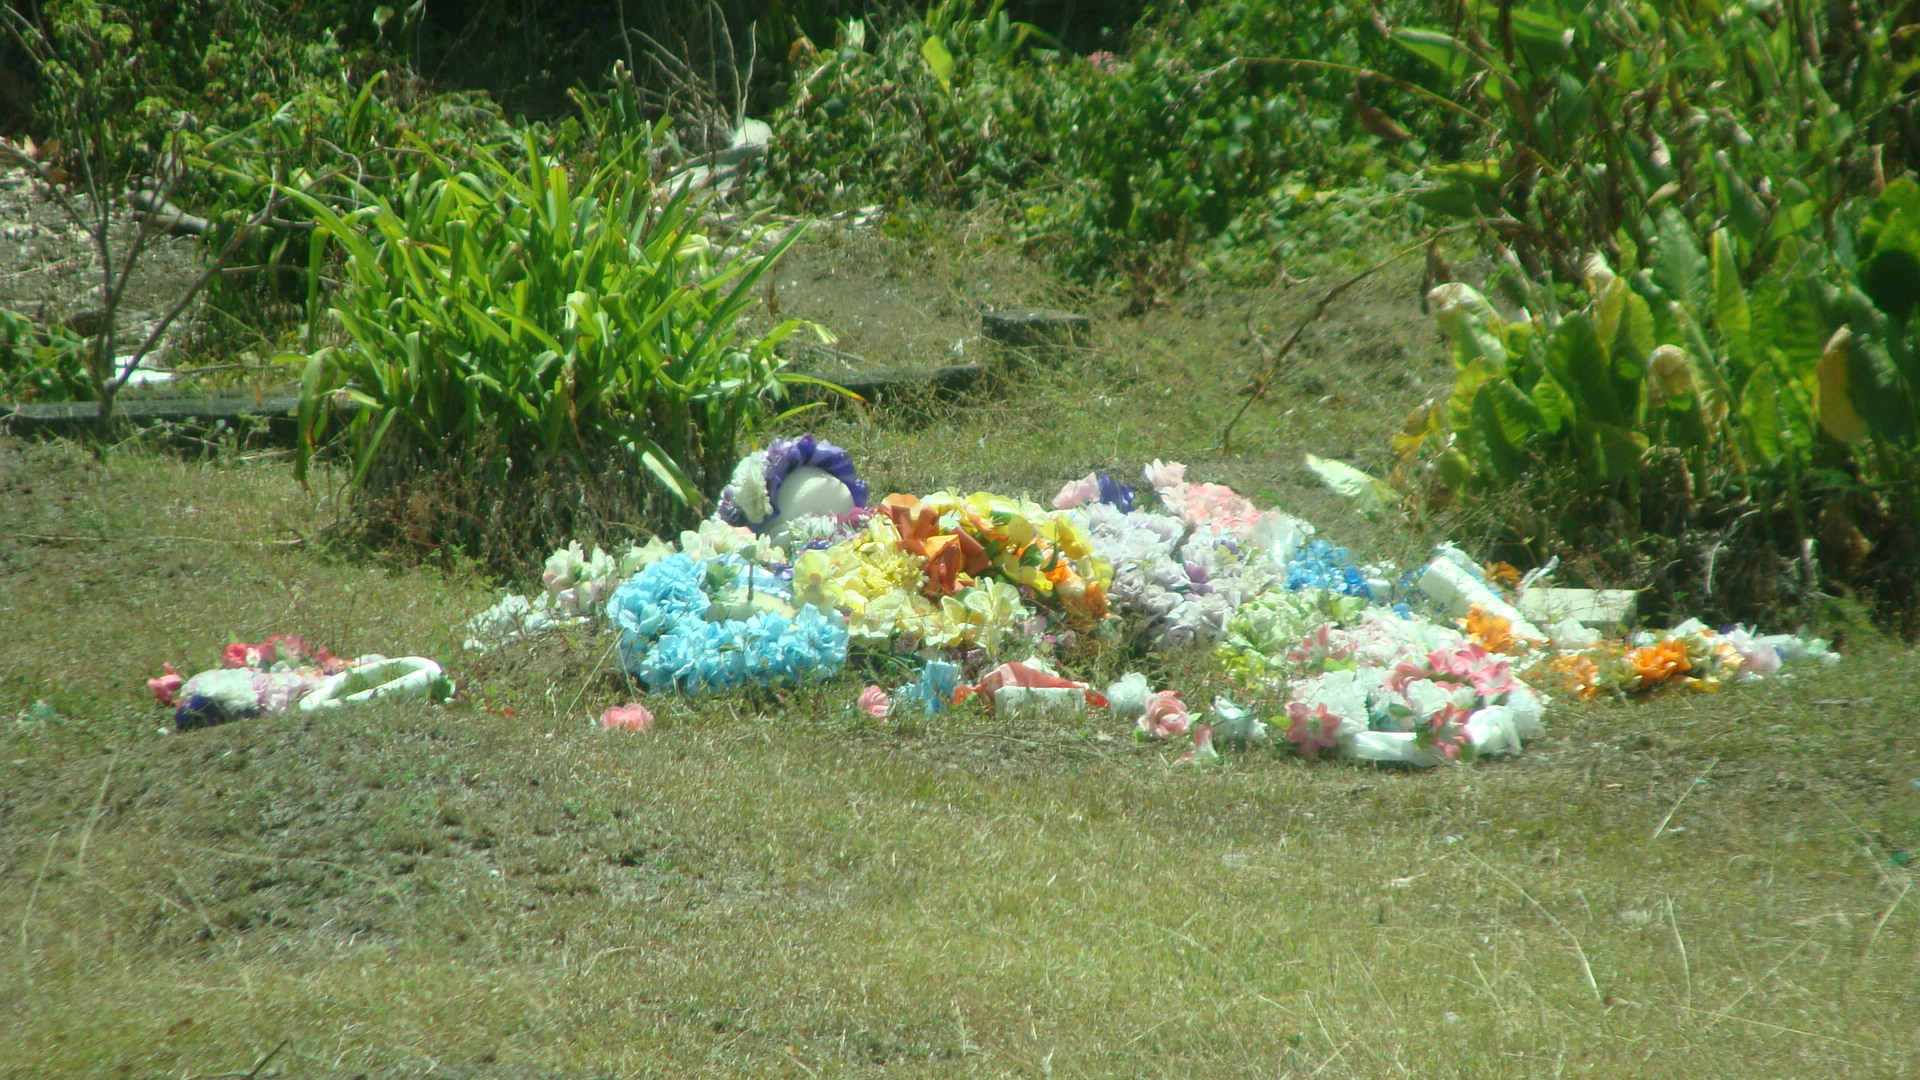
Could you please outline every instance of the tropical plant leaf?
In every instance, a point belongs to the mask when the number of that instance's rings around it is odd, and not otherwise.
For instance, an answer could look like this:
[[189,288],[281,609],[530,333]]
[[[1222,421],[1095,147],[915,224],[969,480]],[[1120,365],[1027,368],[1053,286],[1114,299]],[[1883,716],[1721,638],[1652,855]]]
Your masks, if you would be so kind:
[[1471,444],[1476,452],[1474,456],[1480,472],[1489,476],[1500,486],[1511,486],[1518,478],[1522,469],[1523,456],[1511,437],[1501,415],[1498,387],[1512,385],[1503,379],[1492,379],[1482,383],[1473,400],[1470,428]]
[[1413,28],[1399,28],[1392,31],[1391,36],[1394,41],[1410,52],[1434,65],[1448,80],[1461,80],[1475,61],[1473,55],[1461,42],[1451,36],[1440,32]]
[[956,64],[952,55],[938,34],[929,33],[922,42],[920,51],[929,69],[943,89],[951,91]]
[[1715,302],[1714,309],[1715,326],[1726,344],[1725,354],[1734,367],[1735,381],[1743,381],[1755,364],[1752,340],[1752,319],[1745,290],[1740,281],[1733,245],[1725,230],[1717,230],[1712,237],[1711,270]]
[[1567,315],[1555,328],[1547,341],[1546,364],[1549,373],[1567,393],[1581,421],[1623,426],[1630,420],[1615,391],[1613,375],[1606,350],[1599,340],[1593,321],[1583,313]]
[[1308,454],[1304,463],[1318,478],[1337,494],[1348,500],[1356,510],[1369,516],[1380,514],[1400,501],[1401,495],[1384,481],[1345,463]]
[[1657,221],[1657,244],[1652,263],[1656,282],[1671,296],[1696,310],[1704,309],[1709,298],[1710,272],[1708,261],[1699,248],[1692,226],[1678,209],[1670,205],[1662,209]]

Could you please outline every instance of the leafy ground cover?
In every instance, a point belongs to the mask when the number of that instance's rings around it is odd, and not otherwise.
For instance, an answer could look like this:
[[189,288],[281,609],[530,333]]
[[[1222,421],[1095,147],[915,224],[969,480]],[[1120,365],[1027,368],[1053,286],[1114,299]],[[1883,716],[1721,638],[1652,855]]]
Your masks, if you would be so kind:
[[[1,447],[0,804],[0,1073],[241,1075],[284,1043],[260,1075],[1168,1076],[1906,1075],[1914,1063],[1920,923],[1908,854],[1920,839],[1920,754],[1907,734],[1919,681],[1910,647],[1855,632],[1841,665],[1761,687],[1633,704],[1564,704],[1521,758],[1421,773],[1254,755],[1198,770],[1099,722],[875,721],[854,709],[852,677],[778,698],[652,699],[659,722],[648,734],[599,732],[589,718],[627,696],[602,637],[578,630],[472,657],[457,651],[463,620],[491,598],[471,568],[384,563],[314,542],[336,513],[332,472],[305,495],[271,452],[189,464],[126,446],[99,459],[70,447]],[[1269,342],[1317,290],[1201,289],[1133,320],[1100,320],[1091,350],[1028,370],[996,397],[812,417],[882,491],[968,484],[1042,497],[1084,471],[1161,455],[1310,519],[1369,556],[1407,558],[1468,521],[1431,522],[1434,536],[1353,517],[1298,464],[1307,449],[1378,469],[1399,416],[1453,376],[1407,278],[1374,281],[1331,312],[1221,453],[1220,423]],[[317,719],[261,719],[170,737],[140,682],[166,661],[209,661],[224,642],[296,630],[341,652],[417,652],[450,661],[464,694],[448,707],[376,706]],[[1153,678],[1204,702],[1220,677],[1198,654],[1153,659]]]

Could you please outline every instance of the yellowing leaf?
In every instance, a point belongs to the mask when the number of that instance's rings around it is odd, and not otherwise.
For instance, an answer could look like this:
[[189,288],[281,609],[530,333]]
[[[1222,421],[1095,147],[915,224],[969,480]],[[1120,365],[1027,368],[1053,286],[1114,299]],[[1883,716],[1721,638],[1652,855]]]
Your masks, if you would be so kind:
[[1858,443],[1868,439],[1868,426],[1853,405],[1849,391],[1849,357],[1852,335],[1850,328],[1842,327],[1827,341],[1817,368],[1817,410],[1821,426],[1834,438],[1845,443]]
[[1305,458],[1306,466],[1324,483],[1337,493],[1351,502],[1357,511],[1370,516],[1384,512],[1391,505],[1400,501],[1400,494],[1381,480],[1344,463],[1307,454]]
[[944,89],[951,91],[956,62],[942,40],[937,35],[929,34],[924,40],[920,51],[936,79]]

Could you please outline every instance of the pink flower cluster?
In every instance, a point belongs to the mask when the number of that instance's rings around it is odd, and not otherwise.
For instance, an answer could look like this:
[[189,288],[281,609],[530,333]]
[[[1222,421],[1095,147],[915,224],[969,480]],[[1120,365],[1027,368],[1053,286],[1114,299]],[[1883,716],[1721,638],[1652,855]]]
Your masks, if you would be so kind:
[[1385,680],[1386,688],[1403,695],[1411,683],[1423,679],[1443,683],[1455,683],[1472,686],[1477,694],[1486,699],[1495,699],[1519,685],[1509,661],[1499,654],[1490,653],[1477,642],[1451,648],[1437,649],[1429,653],[1424,664],[1406,660],[1396,664]]
[[221,664],[223,668],[240,668],[265,669],[282,662],[295,667],[318,667],[323,674],[335,674],[346,669],[348,664],[322,647],[309,645],[298,635],[273,634],[259,644],[250,644],[236,641],[228,644],[223,652]]

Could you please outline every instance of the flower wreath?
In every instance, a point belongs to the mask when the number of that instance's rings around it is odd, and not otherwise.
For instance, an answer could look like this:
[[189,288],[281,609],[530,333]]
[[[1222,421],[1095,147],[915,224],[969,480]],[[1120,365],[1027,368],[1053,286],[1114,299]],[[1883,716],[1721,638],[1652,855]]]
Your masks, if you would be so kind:
[[622,665],[651,690],[703,695],[749,686],[790,686],[826,678],[845,665],[848,635],[843,619],[810,605],[795,607],[786,581],[732,553],[698,561],[682,553],[663,557],[619,587],[608,602],[607,615],[621,630],[619,652]]
[[867,506],[868,488],[858,477],[849,453],[844,449],[809,434],[793,439],[774,439],[765,450],[743,457],[721,495],[715,516],[729,524],[748,527],[758,534],[771,533],[792,518],[803,516],[838,516]]

